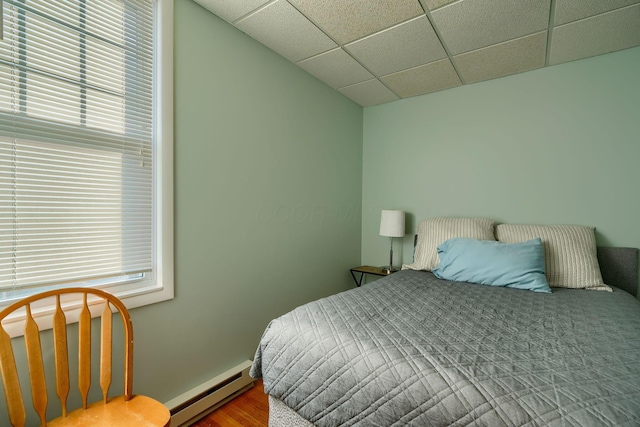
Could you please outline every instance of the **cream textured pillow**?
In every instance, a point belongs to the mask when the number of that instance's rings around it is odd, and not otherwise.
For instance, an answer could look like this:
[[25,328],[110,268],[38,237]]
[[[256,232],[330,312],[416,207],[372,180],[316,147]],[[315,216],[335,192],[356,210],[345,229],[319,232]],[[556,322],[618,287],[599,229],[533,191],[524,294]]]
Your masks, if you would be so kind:
[[414,263],[407,265],[403,265],[401,269],[423,270],[430,271],[437,267],[440,262],[437,251],[437,247],[448,239],[455,238],[466,238],[495,241],[494,230],[494,221],[490,219],[478,218],[464,218],[439,217],[427,219],[420,223],[417,230],[418,238],[414,255]]
[[595,228],[586,226],[552,225],[523,225],[499,224],[496,228],[496,236],[498,241],[508,243],[516,243],[540,237],[544,246],[546,275],[550,287],[573,288],[583,288],[587,289],[612,291],[611,287],[604,285],[597,258],[595,234]]

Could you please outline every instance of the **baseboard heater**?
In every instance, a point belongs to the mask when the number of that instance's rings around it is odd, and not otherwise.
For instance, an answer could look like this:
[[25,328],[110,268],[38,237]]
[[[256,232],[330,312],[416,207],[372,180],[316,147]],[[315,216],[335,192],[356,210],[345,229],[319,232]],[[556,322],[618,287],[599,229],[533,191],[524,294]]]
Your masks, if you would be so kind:
[[255,380],[249,376],[249,372],[252,362],[246,361],[239,365],[174,398],[165,404],[171,413],[171,427],[178,427],[188,426],[205,416],[253,386]]

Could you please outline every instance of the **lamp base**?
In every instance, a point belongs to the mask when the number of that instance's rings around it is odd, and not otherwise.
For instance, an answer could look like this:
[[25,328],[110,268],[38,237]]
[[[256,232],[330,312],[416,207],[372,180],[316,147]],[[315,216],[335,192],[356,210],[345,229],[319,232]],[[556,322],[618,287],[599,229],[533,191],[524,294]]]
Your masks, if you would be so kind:
[[395,267],[385,266],[381,266],[383,267],[380,267],[382,271],[386,273],[386,274],[390,274],[395,272],[400,271],[400,269]]

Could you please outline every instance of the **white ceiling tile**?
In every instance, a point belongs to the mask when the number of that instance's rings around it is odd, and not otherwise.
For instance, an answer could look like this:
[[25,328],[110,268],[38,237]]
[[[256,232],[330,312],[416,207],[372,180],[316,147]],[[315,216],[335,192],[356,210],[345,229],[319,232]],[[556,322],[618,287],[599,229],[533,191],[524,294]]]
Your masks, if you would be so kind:
[[551,0],[467,0],[454,3],[436,10],[432,14],[435,24],[438,28],[445,44],[453,55],[460,54],[544,30],[548,28],[548,24]]
[[582,19],[640,2],[639,0],[556,0],[554,23],[556,26]]
[[372,106],[401,99],[396,95],[377,79],[370,80],[341,88],[339,91],[363,107]]
[[418,0],[288,0],[311,20],[339,43],[345,44],[420,15],[424,13]]
[[348,51],[378,77],[445,58],[447,55],[427,18],[423,15],[412,20],[375,34],[345,46]]
[[547,30],[542,32],[460,55],[454,57],[454,61],[459,72],[466,83],[472,83],[492,79],[543,67],[545,66],[547,38]]
[[404,98],[451,88],[462,84],[449,59],[445,59],[411,69],[386,76],[380,79],[400,97]]
[[347,53],[341,47],[333,50],[305,60],[298,63],[299,66],[334,88],[339,88],[371,79],[375,77],[363,67]]
[[219,0],[195,0],[195,1],[221,18],[231,23],[261,6],[272,0],[245,0],[241,1]]
[[335,43],[285,0],[279,0],[237,22],[236,26],[241,30],[289,60],[295,62],[326,51],[337,46]]
[[554,28],[551,46],[549,64],[553,65],[624,49],[640,45],[640,3],[631,6]]

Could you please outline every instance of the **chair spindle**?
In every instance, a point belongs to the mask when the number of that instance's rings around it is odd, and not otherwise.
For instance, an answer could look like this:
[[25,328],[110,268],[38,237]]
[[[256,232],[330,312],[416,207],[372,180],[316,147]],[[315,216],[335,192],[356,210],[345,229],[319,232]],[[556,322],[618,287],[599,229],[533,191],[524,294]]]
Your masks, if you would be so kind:
[[67,333],[66,317],[60,303],[60,295],[56,295],[56,309],[53,318],[53,325],[54,345],[56,376],[56,392],[61,404],[62,417],[67,417],[67,400],[70,389],[68,354]]
[[24,336],[27,353],[27,357],[31,383],[32,397],[33,405],[40,419],[42,427],[46,427],[46,419],[47,397],[46,385],[40,338],[40,333],[39,328],[32,315],[30,305],[26,305],[26,323]]
[[23,401],[17,368],[16,365],[10,336],[3,327],[0,327],[0,366],[5,394],[10,423],[14,427],[24,427],[26,422],[26,413]]
[[91,381],[91,317],[87,302],[87,295],[83,294],[83,306],[80,314],[79,323],[79,366],[78,385],[82,399],[83,408],[86,409],[88,405],[88,397]]
[[101,340],[100,385],[102,390],[104,403],[106,404],[108,400],[108,393],[112,379],[112,312],[109,303],[106,299],[105,304],[101,317]]

